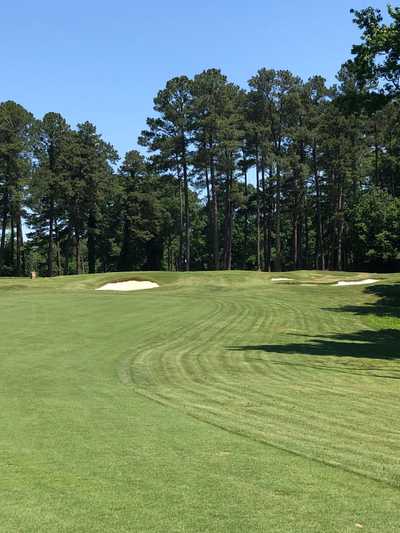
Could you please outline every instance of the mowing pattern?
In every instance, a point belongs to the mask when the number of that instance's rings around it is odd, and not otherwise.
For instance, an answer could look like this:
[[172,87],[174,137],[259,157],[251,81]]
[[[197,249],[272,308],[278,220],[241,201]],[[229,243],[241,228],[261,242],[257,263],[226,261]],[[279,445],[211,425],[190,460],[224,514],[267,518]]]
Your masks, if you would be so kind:
[[[145,341],[134,348],[134,353],[120,361],[119,378],[139,394],[203,421],[281,449],[394,485],[400,486],[400,402],[399,383],[400,373],[394,360],[382,359],[382,346],[376,333],[368,329],[356,315],[336,312],[332,307],[343,305],[344,292],[339,294],[330,287],[311,289],[304,287],[277,286],[255,290],[237,291],[221,290],[199,294],[201,311],[185,302],[184,295],[169,296],[171,313],[164,319],[170,323],[168,337],[158,337],[154,326],[150,327]],[[360,331],[373,341],[356,341]],[[385,343],[385,356],[392,353]]]

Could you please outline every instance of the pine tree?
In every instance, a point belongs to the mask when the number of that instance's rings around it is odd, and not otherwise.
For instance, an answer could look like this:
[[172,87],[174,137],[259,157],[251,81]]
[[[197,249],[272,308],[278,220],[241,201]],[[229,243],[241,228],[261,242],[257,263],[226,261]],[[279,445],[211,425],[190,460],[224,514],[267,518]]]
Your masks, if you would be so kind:
[[190,270],[191,259],[190,254],[190,236],[189,181],[190,149],[192,125],[192,82],[185,75],[168,81],[165,88],[158,93],[154,100],[154,109],[158,114],[158,118],[151,118],[147,119],[148,130],[142,132],[139,141],[141,145],[148,147],[150,151],[157,154],[155,159],[161,168],[175,172],[179,183],[183,185],[183,199],[181,187],[179,190],[183,207],[181,215],[181,255],[180,259],[181,267],[185,270]]
[[35,120],[32,114],[27,111],[21,106],[12,101],[8,101],[0,104],[0,193],[1,215],[0,260],[0,273],[6,273],[20,275],[24,273],[24,247],[22,225],[22,220],[24,215],[25,195],[26,186],[30,179],[32,166],[32,153],[35,140]]

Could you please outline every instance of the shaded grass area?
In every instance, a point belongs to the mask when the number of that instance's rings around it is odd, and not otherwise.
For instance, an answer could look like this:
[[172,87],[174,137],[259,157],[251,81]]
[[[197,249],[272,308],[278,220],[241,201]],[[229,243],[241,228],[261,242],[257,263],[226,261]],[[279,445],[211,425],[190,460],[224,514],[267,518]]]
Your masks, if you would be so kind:
[[[399,346],[400,344],[400,330],[394,329],[385,329],[376,331],[362,330],[350,333],[341,333],[321,336],[290,334],[291,336],[300,337],[302,342],[299,341],[286,344],[281,344],[237,346],[231,348],[240,351],[254,351],[256,350],[265,352],[285,355],[290,354],[297,354],[309,356],[328,356],[352,358],[396,360],[400,358]],[[368,362],[368,368],[372,365]]]
[[[366,531],[399,531],[400,409],[397,314],[397,286],[400,276],[381,276],[383,283],[373,287],[317,288],[273,284],[269,274],[234,272],[183,274],[155,273],[111,274],[42,280],[0,280],[0,427],[0,530],[8,531],[297,531],[355,531],[359,522]],[[160,283],[161,289],[122,294],[96,292],[92,289],[107,282],[139,278]],[[294,280],[325,284],[341,279],[359,279],[353,274],[300,273],[288,273]]]

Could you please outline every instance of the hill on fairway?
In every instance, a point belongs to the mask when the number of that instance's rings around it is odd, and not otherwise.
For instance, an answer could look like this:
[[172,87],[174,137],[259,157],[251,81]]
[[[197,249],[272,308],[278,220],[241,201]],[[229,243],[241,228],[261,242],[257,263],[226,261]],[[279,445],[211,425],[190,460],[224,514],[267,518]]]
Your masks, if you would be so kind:
[[[127,273],[31,280],[11,278],[0,279],[0,530],[6,532],[167,532],[350,532],[362,529],[369,532],[399,532],[400,519],[400,319],[400,276],[310,272],[275,274],[236,271],[223,273]],[[161,287],[138,292],[110,292],[93,290],[106,283],[131,279],[157,282]],[[338,280],[361,280],[372,276],[379,282],[362,286],[332,286]],[[271,281],[280,276],[290,280]]]

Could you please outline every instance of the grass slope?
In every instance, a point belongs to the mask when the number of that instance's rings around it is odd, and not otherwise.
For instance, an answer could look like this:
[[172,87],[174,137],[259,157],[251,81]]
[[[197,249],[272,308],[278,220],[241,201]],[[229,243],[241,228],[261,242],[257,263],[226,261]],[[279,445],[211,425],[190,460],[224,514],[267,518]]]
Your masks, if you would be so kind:
[[[169,273],[110,274],[34,280],[0,279],[0,531],[11,532],[145,532],[240,532],[244,530],[270,532],[349,532],[363,529],[370,532],[398,532],[400,521],[400,437],[399,294],[400,275],[381,275],[379,284],[367,287],[331,287],[334,280],[372,277],[362,274],[307,272],[284,273],[294,281],[274,284],[269,273],[230,272],[181,274]],[[92,290],[108,281],[144,278],[161,284],[160,289],[128,293],[105,293]]]

